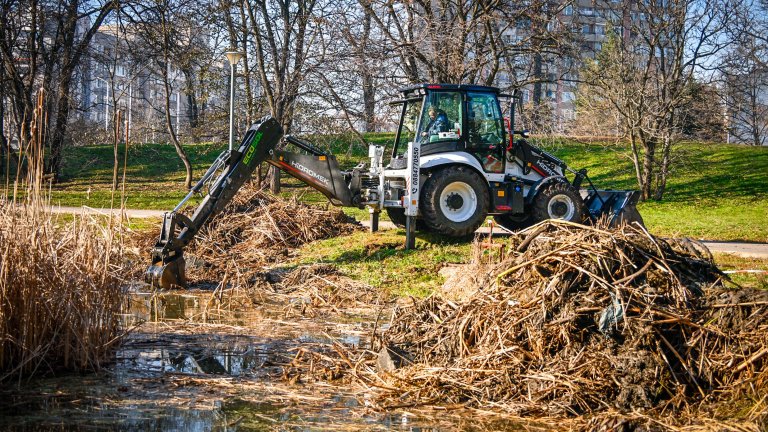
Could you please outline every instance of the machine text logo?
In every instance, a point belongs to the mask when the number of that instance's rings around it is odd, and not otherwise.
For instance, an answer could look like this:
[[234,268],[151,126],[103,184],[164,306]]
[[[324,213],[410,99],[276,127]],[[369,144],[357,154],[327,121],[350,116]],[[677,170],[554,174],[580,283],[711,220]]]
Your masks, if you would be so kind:
[[255,134],[255,135],[250,146],[246,152],[243,159],[244,164],[249,164],[254,154],[255,154],[256,148],[262,137],[263,133],[260,131]]
[[418,192],[419,184],[419,169],[420,165],[419,162],[420,156],[419,158],[420,149],[414,146],[413,151],[412,163],[411,170],[411,177],[412,181],[411,186],[411,194],[415,194]]
[[323,183],[328,184],[329,182],[327,178],[321,175],[294,161],[291,161],[291,165],[300,171],[319,181]]

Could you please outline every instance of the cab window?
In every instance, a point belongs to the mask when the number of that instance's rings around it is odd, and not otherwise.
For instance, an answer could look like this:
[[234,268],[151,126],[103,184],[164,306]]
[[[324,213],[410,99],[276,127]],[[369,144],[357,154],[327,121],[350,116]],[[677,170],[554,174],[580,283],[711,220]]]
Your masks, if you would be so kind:
[[468,95],[467,113],[468,117],[468,147],[482,149],[488,149],[491,147],[502,145],[503,137],[503,122],[495,95],[480,93],[470,93]]
[[435,142],[454,141],[458,141],[461,135],[462,116],[461,105],[462,101],[460,93],[454,92],[438,91],[440,92],[430,92],[426,97],[418,132],[418,137],[422,140],[422,144]]
[[416,134],[417,124],[422,107],[422,101],[420,100],[406,102],[405,111],[399,133],[399,139],[395,146],[394,153],[400,154],[407,151],[408,143],[414,141]]

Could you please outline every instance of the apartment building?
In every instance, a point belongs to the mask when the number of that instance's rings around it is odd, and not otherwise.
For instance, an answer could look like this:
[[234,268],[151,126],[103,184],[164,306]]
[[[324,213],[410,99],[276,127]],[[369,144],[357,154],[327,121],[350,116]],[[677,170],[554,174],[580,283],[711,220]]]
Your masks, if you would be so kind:
[[142,141],[164,140],[166,118],[165,87],[160,68],[167,67],[170,87],[170,100],[169,109],[172,124],[177,134],[183,134],[189,126],[189,103],[185,93],[185,76],[172,64],[164,66],[151,59],[143,59],[136,47],[136,41],[131,35],[119,34],[117,28],[112,26],[104,26],[95,34],[91,44],[88,58],[81,68],[79,87],[76,93],[78,102],[80,119],[111,131],[116,109],[121,111],[122,121],[127,121],[132,132],[134,139]]
[[[585,59],[593,58],[601,49],[610,30],[625,37],[630,37],[630,27],[646,18],[632,7],[627,7],[623,0],[576,0],[571,4],[565,5],[553,3],[552,8],[559,8],[559,14],[547,24],[547,31],[567,30],[570,45],[574,48],[570,55],[542,55],[540,59],[535,58],[531,61],[540,63],[521,67],[519,71],[500,75],[499,85],[504,87],[527,76],[536,80],[540,84],[531,84],[522,89],[522,102],[528,106],[537,105],[540,114],[550,118],[551,131],[557,133],[567,133],[569,126],[575,118],[576,110],[575,102],[579,73]],[[508,43],[525,43],[531,31],[524,21],[512,27],[503,36]],[[514,81],[511,75],[517,75]]]

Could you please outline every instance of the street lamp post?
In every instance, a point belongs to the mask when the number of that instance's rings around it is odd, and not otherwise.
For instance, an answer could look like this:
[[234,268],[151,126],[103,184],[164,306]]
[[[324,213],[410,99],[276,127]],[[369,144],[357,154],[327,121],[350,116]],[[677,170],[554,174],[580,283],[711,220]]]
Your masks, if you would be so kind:
[[243,53],[232,50],[225,53],[230,65],[231,72],[230,87],[230,109],[229,140],[229,150],[232,151],[234,140],[234,102],[235,80],[235,75],[236,65],[243,56]]

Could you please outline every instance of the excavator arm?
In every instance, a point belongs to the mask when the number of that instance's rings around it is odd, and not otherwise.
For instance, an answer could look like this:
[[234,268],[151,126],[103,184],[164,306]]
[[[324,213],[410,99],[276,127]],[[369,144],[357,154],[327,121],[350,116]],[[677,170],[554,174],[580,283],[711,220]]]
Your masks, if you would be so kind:
[[[259,164],[268,159],[283,135],[283,128],[273,117],[266,116],[250,127],[237,149],[224,151],[191,190],[187,196],[171,211],[164,214],[160,237],[151,252],[152,262],[145,274],[147,281],[163,288],[186,287],[184,249],[212,216],[220,212],[232,199],[237,192],[248,179]],[[198,193],[213,179],[207,194],[192,216],[187,217],[179,211],[194,193]]]
[[[267,115],[257,123],[251,126],[237,149],[224,151],[179,204],[171,211],[164,214],[160,236],[151,253],[151,264],[145,274],[146,281],[162,288],[186,287],[184,249],[211,217],[223,210],[259,165],[266,161],[321,192],[335,205],[361,207],[359,198],[361,185],[359,167],[349,172],[341,171],[335,157],[310,143],[287,135],[284,140],[300,149],[307,154],[275,150],[283,135],[283,130],[278,121]],[[184,205],[195,193],[200,193],[206,184],[210,184],[207,194],[192,216],[188,217],[180,212]]]

